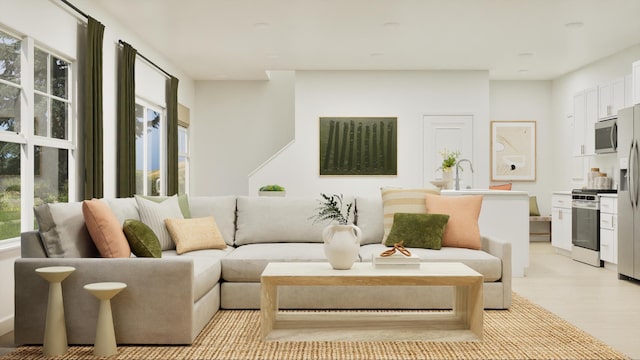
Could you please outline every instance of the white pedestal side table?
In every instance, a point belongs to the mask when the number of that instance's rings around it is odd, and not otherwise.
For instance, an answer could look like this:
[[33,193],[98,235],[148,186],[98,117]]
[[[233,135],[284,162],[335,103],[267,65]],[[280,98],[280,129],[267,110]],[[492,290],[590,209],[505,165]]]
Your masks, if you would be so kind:
[[44,339],[43,342],[43,352],[45,356],[55,356],[65,354],[68,348],[61,282],[71,274],[76,268],[67,266],[53,266],[35,269],[36,273],[49,282],[49,289]]
[[84,285],[84,289],[88,291],[93,295],[100,300],[100,304],[97,325],[94,349],[94,356],[109,356],[117,354],[117,349],[110,299],[126,288],[127,284],[120,282],[101,282]]

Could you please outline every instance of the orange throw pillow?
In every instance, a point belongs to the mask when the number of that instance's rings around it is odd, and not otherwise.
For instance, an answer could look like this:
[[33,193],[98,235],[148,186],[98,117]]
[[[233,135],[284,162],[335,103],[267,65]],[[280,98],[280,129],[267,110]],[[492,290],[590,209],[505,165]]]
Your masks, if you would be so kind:
[[442,247],[454,247],[474,249],[481,249],[480,234],[478,220],[482,204],[482,195],[456,196],[444,196],[425,194],[427,213],[432,214],[444,214],[449,215],[449,220],[445,228],[442,243]]
[[97,199],[83,201],[82,205],[82,209],[85,222],[92,239],[102,257],[109,258],[126,258],[131,256],[131,252],[129,244],[125,236],[120,223],[109,207],[107,203]]

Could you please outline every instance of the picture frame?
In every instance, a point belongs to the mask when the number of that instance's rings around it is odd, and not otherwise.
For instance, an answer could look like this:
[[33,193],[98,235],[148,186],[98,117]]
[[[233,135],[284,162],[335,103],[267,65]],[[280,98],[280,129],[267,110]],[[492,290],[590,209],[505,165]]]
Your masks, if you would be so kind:
[[536,121],[491,121],[490,144],[491,181],[536,181]]
[[397,175],[397,117],[319,117],[319,175]]

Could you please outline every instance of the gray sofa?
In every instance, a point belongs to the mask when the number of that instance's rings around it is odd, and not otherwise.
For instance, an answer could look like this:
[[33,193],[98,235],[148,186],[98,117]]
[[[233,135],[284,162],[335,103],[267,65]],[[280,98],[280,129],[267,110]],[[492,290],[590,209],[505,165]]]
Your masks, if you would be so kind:
[[[312,261],[325,262],[321,232],[325,225],[312,223],[309,219],[318,205],[316,198],[224,196],[207,197],[189,197],[188,202],[192,217],[214,216],[225,241],[229,246],[223,250],[200,250],[177,255],[174,250],[163,251],[161,259],[139,258],[113,259],[97,258],[87,231],[79,204],[52,204],[42,209],[50,223],[40,225],[41,230],[22,233],[22,257],[15,262],[15,340],[17,344],[41,344],[43,339],[48,284],[35,273],[37,267],[60,265],[74,266],[76,270],[62,283],[69,344],[91,344],[94,340],[99,302],[81,287],[88,283],[103,281],[121,281],[127,283],[127,288],[111,300],[117,343],[122,344],[190,344],[219,309],[259,309],[260,293],[260,275],[267,263],[275,261]],[[446,309],[452,307],[452,289],[447,287],[371,287],[350,288],[312,287],[284,287],[279,293],[281,308],[339,309]],[[484,308],[507,309],[511,304],[511,244],[482,236],[482,250],[444,247],[440,250],[410,249],[424,261],[461,261],[484,275]],[[355,201],[356,215],[355,222],[363,232],[359,261],[371,261],[372,254],[378,254],[386,248],[381,244],[383,233],[383,211],[381,199],[357,197]],[[106,199],[119,220],[138,217],[135,199]],[[51,237],[63,243],[61,253],[52,254]]]

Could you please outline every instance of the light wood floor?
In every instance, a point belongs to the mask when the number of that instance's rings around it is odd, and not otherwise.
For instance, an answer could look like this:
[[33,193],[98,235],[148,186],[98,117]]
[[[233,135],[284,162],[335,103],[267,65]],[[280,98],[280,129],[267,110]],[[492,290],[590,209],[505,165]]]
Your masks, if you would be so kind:
[[616,269],[598,268],[577,262],[564,255],[559,255],[549,243],[530,243],[530,264],[526,277],[513,279],[513,291],[554,313],[633,359],[640,359],[640,288],[640,283],[618,280]]
[[[549,242],[537,242],[530,245],[530,264],[526,277],[513,279],[513,291],[542,306],[633,359],[640,359],[640,287],[640,283],[618,280],[616,271],[608,268],[597,268],[574,261],[568,257],[557,254]],[[14,334],[10,333],[0,337],[0,356],[12,350]]]

